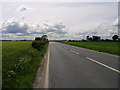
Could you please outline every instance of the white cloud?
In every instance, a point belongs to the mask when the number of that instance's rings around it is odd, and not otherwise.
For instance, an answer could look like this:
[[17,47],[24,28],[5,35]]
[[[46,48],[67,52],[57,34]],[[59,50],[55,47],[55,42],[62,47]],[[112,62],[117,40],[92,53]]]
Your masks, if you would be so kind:
[[11,18],[5,21],[4,22],[2,25],[2,29],[1,27],[3,35],[5,35],[4,38],[7,38],[5,37],[7,33],[8,34],[12,34],[12,36],[16,37],[20,37],[20,39],[22,35],[24,38],[24,36],[28,37],[31,36],[35,37],[35,35],[39,35],[46,34],[54,36],[52,37],[59,36],[57,37],[62,36],[63,36],[68,33],[67,30],[66,26],[64,24],[60,23],[51,23],[47,21],[44,22],[40,24],[36,23],[37,24],[31,24],[20,21],[15,18]]
[[118,26],[120,26],[120,23],[117,17],[116,19],[113,23],[113,25]]
[[[111,39],[112,36],[116,34],[118,34],[118,27],[116,23],[116,21],[117,20],[113,21],[113,23],[108,22],[104,23],[102,23],[96,26],[91,29],[88,29],[90,30],[83,32],[75,34],[80,37],[86,38],[86,36],[90,36],[97,35],[102,37],[103,38],[107,38]],[[114,26],[113,24],[114,23]]]
[[22,15],[21,18],[23,20],[25,20],[25,15]]
[[5,21],[4,22],[2,25],[2,32],[5,33],[26,33],[28,28],[29,28],[29,25],[26,23],[20,22],[15,18],[11,18]]
[[[68,33],[68,28],[62,23],[51,23],[47,21],[45,21],[39,24],[40,23],[31,24],[20,21],[19,21],[15,18],[11,18],[7,20],[2,24],[2,29],[4,37],[4,38],[8,37],[5,35],[9,34],[13,34],[11,36],[15,37],[13,38],[17,37],[17,39],[23,37],[24,37],[32,39],[43,34],[47,34],[50,40],[51,39],[81,39],[86,38],[86,36],[98,35],[102,37],[103,38],[111,38],[114,34],[118,34],[118,30],[117,26],[115,22],[116,20],[113,21],[113,23],[109,22],[111,23],[105,22],[107,23],[102,23],[98,25],[97,25],[91,29],[89,29],[86,31],[79,31],[79,33],[74,33],[76,34],[70,33]],[[115,23],[114,25],[112,24]]]
[[32,9],[24,5],[22,5],[18,7],[17,10],[18,11],[22,12],[27,11],[33,10]]
[[35,23],[37,24],[32,24],[28,30],[29,33],[38,34],[43,34],[54,33],[59,35],[62,34],[67,34],[67,30],[66,25],[65,25],[61,23],[51,23],[47,21],[44,22],[40,24]]

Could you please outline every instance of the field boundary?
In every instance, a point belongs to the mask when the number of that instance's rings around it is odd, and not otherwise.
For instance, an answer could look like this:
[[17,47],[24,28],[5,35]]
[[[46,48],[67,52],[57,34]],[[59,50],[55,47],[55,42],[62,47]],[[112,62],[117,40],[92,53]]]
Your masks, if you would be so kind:
[[47,66],[46,68],[47,64],[47,61],[49,49],[49,43],[48,45],[48,49],[47,47],[46,53],[45,53],[41,63],[40,63],[36,76],[33,86],[33,88],[44,88],[45,84],[44,86],[45,83],[45,80],[46,76],[45,78],[46,70]]

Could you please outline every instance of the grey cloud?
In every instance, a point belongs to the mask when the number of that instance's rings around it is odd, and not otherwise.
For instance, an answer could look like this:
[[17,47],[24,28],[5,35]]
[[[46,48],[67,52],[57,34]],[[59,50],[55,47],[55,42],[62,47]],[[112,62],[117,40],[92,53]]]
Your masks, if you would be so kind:
[[53,32],[57,34],[66,34],[67,33],[66,26],[62,24],[55,24],[51,26],[46,29],[48,33],[49,32]]
[[20,21],[16,20],[18,19],[12,18],[10,19],[9,19],[5,21],[4,22],[2,25],[2,33],[7,34],[14,34],[14,35],[19,37],[24,36],[31,36],[38,35],[47,34],[51,35],[55,37],[60,36],[65,36],[63,35],[68,34],[67,30],[66,25],[65,25],[61,23],[55,23],[57,24],[45,22],[41,24],[30,24]]
[[76,35],[84,35],[88,33],[86,32],[82,32],[75,34]]
[[96,31],[92,31],[91,34],[97,34],[97,32]]
[[7,20],[2,24],[2,33],[27,33],[27,28],[28,30],[29,26],[27,23],[20,22],[12,18]]
[[102,35],[106,36],[104,35],[109,36],[109,35],[112,36],[113,34],[117,34],[118,32],[118,28],[117,27],[112,25],[112,23],[102,23],[104,24],[100,24],[96,29],[96,30],[98,33],[98,34]]
[[113,23],[113,26],[116,26],[120,28],[120,20],[118,20],[118,19],[119,18],[120,18],[119,16],[118,18],[117,18],[116,19]]
[[[118,27],[116,27],[120,24],[116,23],[115,24],[115,20],[113,23],[102,23],[92,29],[85,31],[87,32],[82,32],[75,34],[78,36],[85,37],[83,36],[87,36],[90,35],[88,36],[98,35],[102,37],[103,38],[111,38],[114,34],[118,34]],[[113,24],[114,22],[114,26]],[[116,19],[116,21],[117,21],[117,20]]]
[[66,26],[63,24],[62,23],[56,24],[45,22],[40,25],[35,25],[34,24],[34,28],[36,26],[36,28],[35,30],[32,25],[32,28],[33,29],[27,30],[31,33],[36,33],[37,34],[42,33],[46,34],[50,33],[61,34],[67,34],[68,33],[67,30]]
[[[77,34],[73,35],[72,33],[68,33],[68,31],[66,25],[65,25],[61,23],[51,23],[47,21],[44,22],[40,24],[30,24],[19,21],[13,18],[11,19],[9,19],[5,21],[4,22],[2,25],[2,33],[10,33],[14,34],[19,37],[20,36],[27,36],[38,35],[47,34],[51,39],[52,37],[55,38],[55,37],[60,39],[61,38],[65,38],[69,37],[75,39],[73,38],[78,39],[76,38],[80,39],[83,38],[88,35],[90,36],[91,34],[91,36],[94,35],[98,35],[102,37],[102,38],[106,37],[109,38],[107,37],[111,38],[111,36],[118,33],[118,29],[115,24],[114,26],[113,23],[102,23],[95,27],[93,27],[93,29],[88,30],[84,32],[75,33]],[[16,33],[20,33],[21,34],[16,34]]]
[[18,7],[17,10],[18,11],[22,12],[32,10],[32,9],[24,5],[22,5]]
[[55,24],[53,28],[54,30],[55,28],[56,33],[63,34],[67,34],[66,26],[60,23],[61,24]]

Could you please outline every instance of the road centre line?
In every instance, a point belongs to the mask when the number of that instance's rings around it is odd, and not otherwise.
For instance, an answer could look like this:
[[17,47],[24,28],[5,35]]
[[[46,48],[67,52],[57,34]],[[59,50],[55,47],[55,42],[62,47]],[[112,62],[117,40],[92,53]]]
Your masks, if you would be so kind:
[[79,54],[79,53],[73,50],[69,50],[74,53]]
[[87,57],[87,59],[93,62],[105,67],[115,72],[120,73],[120,71],[111,67],[107,65],[97,61],[91,58]]
[[[97,61],[91,58],[87,57],[86,56],[87,59],[93,62],[105,67],[115,72],[120,73],[120,71],[111,67],[107,65]],[[69,50],[72,52],[76,54],[80,54],[79,53],[73,50]]]

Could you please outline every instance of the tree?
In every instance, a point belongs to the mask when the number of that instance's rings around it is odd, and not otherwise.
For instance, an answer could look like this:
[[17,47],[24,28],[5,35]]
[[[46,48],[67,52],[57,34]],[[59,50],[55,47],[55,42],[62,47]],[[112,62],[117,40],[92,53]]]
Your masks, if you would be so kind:
[[100,39],[100,37],[98,36],[93,36],[93,41],[99,41]]
[[42,38],[47,38],[47,35],[43,35]]
[[40,38],[42,38],[42,41],[47,41],[48,39],[47,40],[47,35],[44,35]]
[[92,41],[94,39],[91,37],[90,36],[89,41]]
[[113,41],[117,41],[117,40],[119,36],[117,35],[115,35],[112,37]]
[[36,36],[35,41],[48,41],[47,36],[48,35],[44,35],[41,37],[37,37]]
[[36,36],[35,41],[41,41],[43,39],[41,37],[37,37]]

